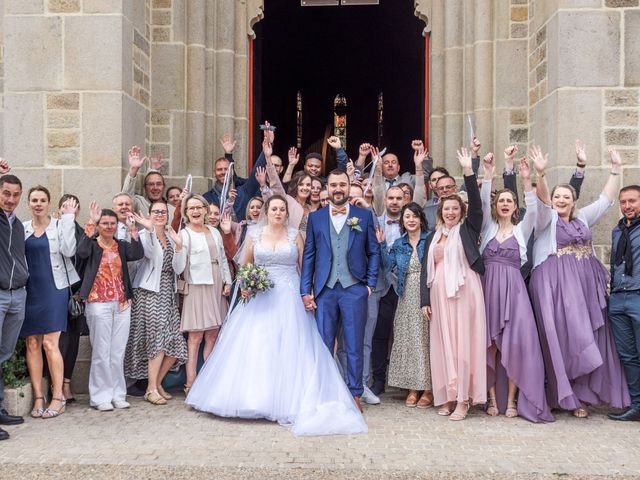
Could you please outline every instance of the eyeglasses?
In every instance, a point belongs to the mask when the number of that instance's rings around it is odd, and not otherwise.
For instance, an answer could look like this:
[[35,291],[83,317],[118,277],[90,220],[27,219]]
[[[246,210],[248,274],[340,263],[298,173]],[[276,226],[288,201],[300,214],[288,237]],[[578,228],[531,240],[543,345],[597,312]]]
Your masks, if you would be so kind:
[[193,206],[191,207],[187,207],[186,211],[196,211],[203,210],[206,208],[203,206]]
[[151,213],[157,215],[161,215],[163,216],[168,214],[167,210],[151,210]]
[[153,187],[164,187],[164,183],[162,182],[148,182],[144,185],[148,186]]

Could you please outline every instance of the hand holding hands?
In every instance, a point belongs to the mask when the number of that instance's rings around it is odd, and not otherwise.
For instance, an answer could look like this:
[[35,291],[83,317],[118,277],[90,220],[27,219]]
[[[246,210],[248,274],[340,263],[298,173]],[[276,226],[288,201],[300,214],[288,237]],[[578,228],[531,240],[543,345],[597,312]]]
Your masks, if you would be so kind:
[[[315,302],[314,297],[312,294],[306,294],[308,295],[303,295],[302,298],[305,308],[307,311],[311,311],[316,310],[317,306]],[[244,293],[242,298],[246,298],[244,295]]]

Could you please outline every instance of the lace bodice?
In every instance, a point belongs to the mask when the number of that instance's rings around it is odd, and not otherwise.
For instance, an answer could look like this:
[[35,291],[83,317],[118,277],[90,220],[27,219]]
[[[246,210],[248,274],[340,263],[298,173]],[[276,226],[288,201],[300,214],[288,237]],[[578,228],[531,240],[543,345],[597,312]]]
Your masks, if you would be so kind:
[[286,283],[299,282],[298,267],[298,250],[295,244],[295,240],[297,235],[297,230],[292,228],[288,230],[288,242],[277,245],[274,251],[271,246],[265,245],[261,240],[261,236],[262,228],[258,228],[251,233],[254,244],[253,248],[254,264],[265,266],[269,272],[271,280],[277,283],[282,283],[284,280]]

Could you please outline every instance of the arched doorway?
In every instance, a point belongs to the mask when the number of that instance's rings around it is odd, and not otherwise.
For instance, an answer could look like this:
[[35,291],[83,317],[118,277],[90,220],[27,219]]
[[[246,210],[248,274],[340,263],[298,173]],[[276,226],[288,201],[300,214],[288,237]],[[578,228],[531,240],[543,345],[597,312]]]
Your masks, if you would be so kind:
[[333,119],[333,99],[339,92],[347,98],[348,152],[351,156],[357,155],[357,146],[364,141],[376,142],[378,137],[378,94],[384,92],[384,124],[382,144],[398,154],[405,168],[410,168],[410,140],[424,137],[426,112],[425,91],[425,73],[428,60],[423,32],[425,25],[415,14],[413,0],[381,0],[377,6],[302,7],[298,1],[265,0],[264,19],[255,26],[256,38],[252,46],[252,113],[253,120],[252,145],[255,152],[259,152],[261,135],[257,127],[260,119],[267,118],[278,127],[278,152],[284,154],[289,145],[296,145],[296,94],[300,90],[303,100],[303,116],[302,147],[303,153],[321,138]]

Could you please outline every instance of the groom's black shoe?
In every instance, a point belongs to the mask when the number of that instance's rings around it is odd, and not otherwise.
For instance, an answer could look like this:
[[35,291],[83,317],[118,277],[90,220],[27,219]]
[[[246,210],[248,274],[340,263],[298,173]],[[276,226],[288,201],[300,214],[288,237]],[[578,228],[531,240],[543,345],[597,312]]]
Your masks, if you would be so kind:
[[23,417],[19,416],[9,415],[5,408],[0,408],[0,425],[15,425],[22,424],[24,421]]
[[618,414],[610,413],[607,415],[609,419],[620,421],[640,421],[640,406],[636,406],[630,408],[624,412]]
[[378,396],[385,391],[385,386],[384,382],[374,380],[373,384],[370,389],[376,396]]
[[9,433],[4,430],[0,428],[0,441],[9,439]]

